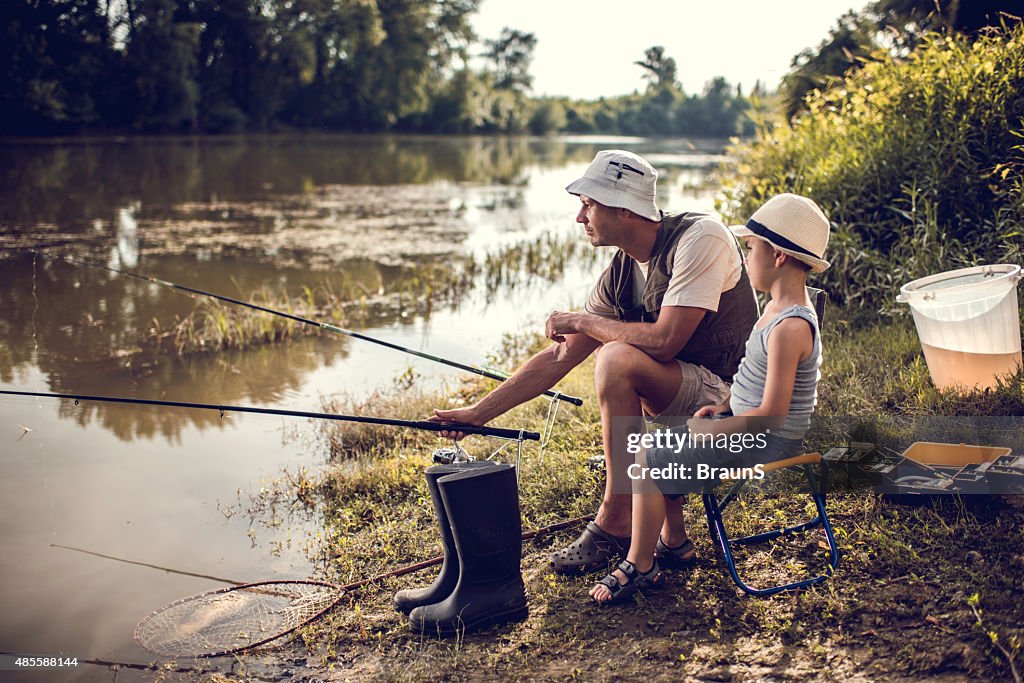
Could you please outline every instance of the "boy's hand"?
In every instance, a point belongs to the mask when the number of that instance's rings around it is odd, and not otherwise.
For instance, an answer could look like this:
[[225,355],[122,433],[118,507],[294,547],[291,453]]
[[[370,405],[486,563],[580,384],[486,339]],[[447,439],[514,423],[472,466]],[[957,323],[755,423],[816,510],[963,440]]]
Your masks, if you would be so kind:
[[729,411],[729,405],[708,405],[697,410],[694,415],[695,418],[709,419],[715,416]]

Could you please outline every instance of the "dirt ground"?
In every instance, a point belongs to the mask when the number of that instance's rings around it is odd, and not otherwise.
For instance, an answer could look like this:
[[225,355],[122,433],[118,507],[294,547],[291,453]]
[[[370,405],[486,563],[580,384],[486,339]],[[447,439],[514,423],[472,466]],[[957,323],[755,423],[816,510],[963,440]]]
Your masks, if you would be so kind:
[[[768,598],[751,597],[737,590],[712,546],[702,520],[691,526],[700,559],[690,571],[669,573],[664,585],[621,606],[596,606],[585,595],[595,576],[567,579],[554,576],[547,567],[547,553],[574,538],[577,529],[559,532],[524,544],[523,572],[530,598],[530,617],[522,623],[449,639],[410,635],[404,618],[390,606],[395,589],[429,583],[436,570],[429,569],[356,594],[290,644],[264,656],[240,659],[237,677],[242,680],[290,678],[303,681],[512,680],[788,681],[797,680],[888,681],[1014,681],[1024,618],[1024,600],[1019,591],[1024,570],[1024,509],[999,501],[980,504],[949,501],[909,507],[851,493],[830,506],[844,556],[837,572],[825,584]],[[742,564],[754,583],[781,579],[787,571],[807,570],[820,555],[815,538],[799,543],[779,543],[769,550],[749,555]],[[699,502],[691,501],[690,516],[695,519]]]

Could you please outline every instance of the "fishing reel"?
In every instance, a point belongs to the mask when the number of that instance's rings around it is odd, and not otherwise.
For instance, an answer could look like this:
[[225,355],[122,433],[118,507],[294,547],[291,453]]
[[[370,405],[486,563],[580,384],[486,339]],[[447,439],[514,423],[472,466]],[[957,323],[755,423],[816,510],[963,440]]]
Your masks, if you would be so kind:
[[449,464],[467,462],[472,462],[477,459],[468,453],[456,440],[453,446],[434,449],[432,457],[433,462],[439,464]]

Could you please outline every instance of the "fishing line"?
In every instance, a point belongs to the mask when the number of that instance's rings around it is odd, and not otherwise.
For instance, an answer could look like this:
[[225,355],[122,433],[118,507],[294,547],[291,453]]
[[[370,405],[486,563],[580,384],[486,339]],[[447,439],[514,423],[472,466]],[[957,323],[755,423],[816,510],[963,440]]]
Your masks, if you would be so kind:
[[160,570],[166,572],[180,575],[206,579],[223,583],[235,585],[245,585],[246,582],[238,581],[221,577],[180,570],[168,567],[114,556],[104,554],[80,548],[53,543],[49,547],[63,549],[114,561]]
[[[489,455],[486,459],[488,461],[493,459],[497,456],[513,441],[518,444],[516,458],[515,467],[517,482],[517,486],[519,482],[521,458],[522,459],[523,432],[521,432],[516,438],[506,439],[504,444],[503,444]],[[456,441],[456,447],[461,448]]]
[[[31,361],[41,375],[38,335],[38,325],[37,320],[39,305],[37,285],[38,278],[37,265],[39,254],[33,250],[32,269],[32,296],[33,300],[32,319],[33,354]],[[39,449],[44,491],[47,495],[49,515],[51,520],[51,538],[56,539],[57,535],[55,503],[55,498],[50,488],[49,464],[43,438],[39,436],[37,441]],[[19,441],[30,431],[27,426],[23,426],[23,432]],[[38,411],[42,410],[41,402],[37,397],[35,404]]]
[[[556,418],[560,404],[557,400],[552,399],[549,403],[547,415],[545,421],[543,435],[540,446],[540,453],[543,454],[552,436]],[[556,396],[560,393],[556,391]]]
[[32,269],[32,286],[33,308],[32,318],[33,338],[33,347],[34,361],[38,366],[38,339],[37,318],[38,306],[37,283],[37,268],[38,252],[33,252]]
[[[173,288],[193,294],[208,297],[286,318],[322,329],[386,347],[502,382],[506,381],[510,375],[506,373],[473,366],[449,360],[366,335],[331,324],[280,311],[249,302],[183,285],[134,272],[121,270],[87,259],[58,256],[64,260],[75,265],[85,265],[104,269],[125,276]],[[582,399],[549,390],[543,394],[579,406],[583,403]]]

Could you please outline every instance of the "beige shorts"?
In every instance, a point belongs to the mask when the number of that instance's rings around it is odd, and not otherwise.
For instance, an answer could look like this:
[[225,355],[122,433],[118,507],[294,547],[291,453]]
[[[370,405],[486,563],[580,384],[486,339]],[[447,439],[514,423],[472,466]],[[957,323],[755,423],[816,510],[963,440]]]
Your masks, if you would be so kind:
[[698,409],[707,405],[716,405],[724,403],[730,395],[730,384],[702,366],[691,364],[677,359],[681,374],[680,386],[674,398],[664,410],[657,415],[647,415],[648,422],[656,423],[671,427],[684,425]]

